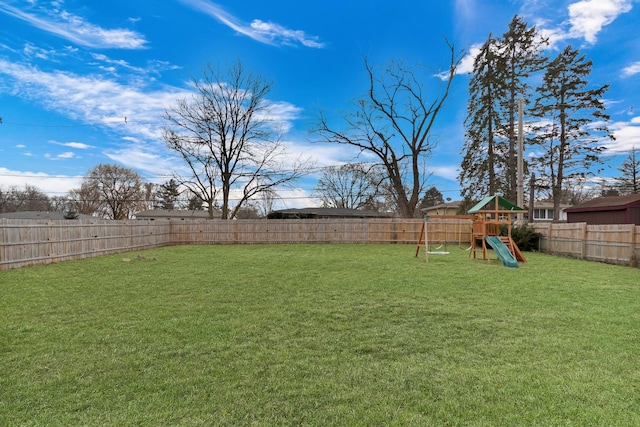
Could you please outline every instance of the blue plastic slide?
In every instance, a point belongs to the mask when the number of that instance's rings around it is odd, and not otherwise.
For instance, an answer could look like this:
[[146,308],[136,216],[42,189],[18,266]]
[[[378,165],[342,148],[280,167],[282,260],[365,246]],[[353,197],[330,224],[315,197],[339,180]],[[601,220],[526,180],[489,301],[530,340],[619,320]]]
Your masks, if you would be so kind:
[[511,253],[506,245],[501,241],[499,237],[495,236],[486,236],[486,241],[494,250],[497,256],[502,262],[504,266],[515,268],[520,267],[515,257]]

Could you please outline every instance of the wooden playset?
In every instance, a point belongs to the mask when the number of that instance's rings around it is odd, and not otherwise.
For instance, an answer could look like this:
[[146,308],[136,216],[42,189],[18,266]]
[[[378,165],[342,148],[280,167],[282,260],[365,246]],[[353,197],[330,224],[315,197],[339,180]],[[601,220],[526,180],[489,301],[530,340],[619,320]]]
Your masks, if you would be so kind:
[[[525,258],[511,237],[512,216],[526,210],[497,195],[485,198],[469,210],[469,214],[475,215],[472,227],[472,239],[469,257],[475,260],[481,255],[483,260],[489,260],[488,244],[492,247],[496,256],[508,267],[517,267],[519,262],[526,262]],[[504,225],[506,229],[506,235],[500,235],[500,228]]]

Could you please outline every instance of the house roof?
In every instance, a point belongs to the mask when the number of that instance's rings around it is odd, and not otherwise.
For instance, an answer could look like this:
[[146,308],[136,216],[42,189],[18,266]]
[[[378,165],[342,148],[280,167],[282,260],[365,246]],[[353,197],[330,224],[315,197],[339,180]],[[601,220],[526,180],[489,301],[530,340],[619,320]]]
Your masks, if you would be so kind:
[[[539,209],[551,209],[554,207],[554,203],[552,201],[548,201],[544,200],[546,201],[534,201],[533,206],[534,208]],[[560,204],[560,209],[563,210],[567,210],[565,209],[569,207],[572,205],[564,204]]]
[[99,219],[89,215],[79,214],[77,218],[65,218],[65,212],[31,211],[20,211],[18,212],[0,213],[0,218],[13,219],[22,219],[45,220],[66,220],[81,219],[85,220],[89,219],[94,220]]
[[631,194],[633,195],[619,196],[599,197],[564,210],[567,212],[602,211],[603,210],[616,210],[625,209],[637,205],[640,207],[640,194]]
[[209,215],[208,211],[200,210],[179,210],[157,209],[153,209],[151,210],[147,210],[136,213],[136,219],[150,219],[154,218],[175,219],[208,219]]
[[322,217],[351,217],[355,218],[372,217],[388,217],[393,214],[372,211],[352,209],[342,208],[294,208],[292,209],[287,209],[274,211],[269,214],[269,218],[275,218],[290,217],[299,218]]
[[486,210],[496,210],[489,207],[490,203],[497,200],[498,204],[497,209],[499,210],[514,211],[525,211],[526,209],[522,208],[500,196],[489,196],[484,199],[471,208],[467,213],[474,214]]
[[427,212],[429,211],[445,209],[446,210],[451,209],[455,209],[459,208],[462,203],[462,201],[451,201],[453,202],[449,202],[436,205],[428,207],[422,209],[423,212]]

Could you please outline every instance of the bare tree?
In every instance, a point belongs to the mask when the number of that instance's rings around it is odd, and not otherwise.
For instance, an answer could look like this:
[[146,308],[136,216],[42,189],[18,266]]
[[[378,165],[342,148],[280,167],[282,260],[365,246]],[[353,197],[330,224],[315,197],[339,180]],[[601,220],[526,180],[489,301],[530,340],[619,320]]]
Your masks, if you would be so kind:
[[309,163],[299,158],[289,161],[278,124],[271,117],[272,104],[266,98],[273,85],[259,75],[246,71],[239,61],[223,70],[206,65],[200,78],[194,78],[193,83],[196,93],[189,99],[183,99],[166,111],[164,116],[168,123],[163,136],[168,147],[180,155],[188,166],[190,177],[176,175],[176,179],[194,193],[209,207],[209,216],[213,219],[215,202],[222,197],[221,219],[233,218],[243,205],[253,197],[281,186],[289,185],[298,178],[308,173]]
[[52,212],[64,212],[69,210],[70,206],[70,201],[68,196],[53,196],[49,198],[50,202],[50,208]]
[[70,209],[80,214],[89,215],[97,214],[100,204],[99,187],[91,185],[91,183],[85,180],[81,184],[80,188],[70,190],[67,196],[69,200]]
[[321,141],[349,145],[376,158],[385,169],[388,183],[400,215],[404,217],[414,217],[417,213],[417,206],[426,183],[425,160],[430,156],[435,144],[431,136],[431,129],[448,95],[456,69],[461,59],[461,53],[455,51],[453,45],[447,43],[450,50],[450,62],[446,72],[441,75],[444,85],[439,95],[432,101],[427,101],[424,86],[413,71],[401,63],[392,63],[381,76],[377,74],[365,58],[365,66],[369,79],[368,95],[355,103],[355,111],[345,116],[346,130],[337,130],[329,124],[329,120],[321,113],[314,132],[321,137]]
[[263,192],[253,201],[253,205],[256,210],[261,217],[267,217],[273,210],[274,205],[277,198],[277,193],[273,190],[268,190]]
[[79,213],[90,214],[109,219],[119,220],[131,218],[141,208],[145,208],[145,186],[139,174],[134,170],[117,165],[99,164],[91,170],[83,180],[80,189],[71,191],[71,196],[77,198],[78,204],[75,209]]
[[44,193],[34,186],[26,184],[22,190],[18,186],[13,186],[4,191],[0,190],[0,212],[42,211],[49,211],[51,208],[51,203],[49,197]]
[[317,196],[325,207],[329,207],[355,209],[369,209],[374,210],[376,205],[376,201],[381,195],[381,178],[373,164],[357,163],[349,163],[339,166],[333,166],[325,168],[319,180],[315,189]]

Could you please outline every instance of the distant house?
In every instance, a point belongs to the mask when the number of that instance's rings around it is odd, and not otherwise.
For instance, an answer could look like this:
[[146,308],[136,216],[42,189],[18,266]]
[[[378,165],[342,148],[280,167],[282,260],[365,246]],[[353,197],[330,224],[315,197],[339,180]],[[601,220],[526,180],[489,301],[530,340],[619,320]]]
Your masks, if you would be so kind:
[[560,204],[560,214],[558,219],[554,219],[553,214],[554,207],[553,202],[541,201],[535,201],[533,208],[533,222],[554,221],[552,220],[562,221],[566,221],[567,219],[566,209],[570,207],[570,205]]
[[0,213],[0,218],[13,219],[21,219],[44,220],[73,220],[77,219],[86,220],[92,220],[101,219],[89,215],[77,214],[74,216],[68,214],[64,212],[33,211],[22,211],[20,212]]
[[273,211],[268,216],[269,219],[319,219],[342,218],[384,218],[394,216],[390,213],[384,213],[372,211],[361,210],[341,208],[300,208],[296,209],[288,209]]
[[151,210],[147,210],[136,213],[136,219],[141,220],[172,220],[177,221],[184,220],[188,220],[209,219],[209,215],[208,211],[202,210],[176,210],[156,209]]
[[587,202],[572,207],[565,210],[567,217],[567,221],[571,223],[582,222],[589,224],[631,224],[640,225],[640,194],[633,195],[602,197],[593,199]]
[[421,209],[424,214],[428,216],[456,215],[459,209],[462,204],[462,201],[451,201],[453,202],[444,203],[429,207]]

